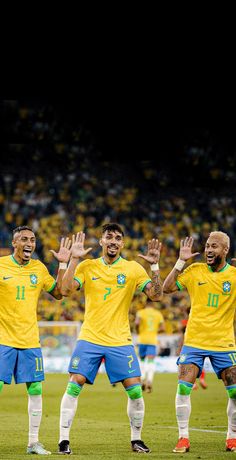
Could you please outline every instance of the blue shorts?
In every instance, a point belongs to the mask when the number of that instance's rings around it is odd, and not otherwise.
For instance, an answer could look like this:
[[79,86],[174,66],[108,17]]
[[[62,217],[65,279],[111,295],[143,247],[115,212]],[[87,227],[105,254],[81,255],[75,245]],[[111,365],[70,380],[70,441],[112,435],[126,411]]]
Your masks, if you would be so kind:
[[204,365],[204,360],[208,357],[211,363],[213,368],[219,379],[221,379],[221,372],[225,369],[231,367],[236,364],[236,350],[232,350],[232,352],[221,352],[205,350],[197,348],[186,346],[184,345],[181,350],[180,354],[177,360],[177,364],[195,364],[199,369],[198,377],[200,376]]
[[133,345],[111,347],[99,345],[83,340],[78,340],[70,361],[68,369],[70,373],[80,374],[84,376],[89,384],[93,384],[103,358],[104,358],[105,368],[111,384],[118,382],[131,377],[140,377],[141,373],[139,363]]
[[144,359],[146,356],[151,355],[152,355],[156,356],[157,352],[157,347],[154,345],[139,344],[138,347],[139,351],[139,355],[141,359]]
[[3,345],[0,345],[0,378],[4,383],[11,384],[12,377],[14,374],[14,379],[16,384],[20,383],[33,382],[43,381],[44,377],[43,360],[41,348],[20,349],[7,346]]

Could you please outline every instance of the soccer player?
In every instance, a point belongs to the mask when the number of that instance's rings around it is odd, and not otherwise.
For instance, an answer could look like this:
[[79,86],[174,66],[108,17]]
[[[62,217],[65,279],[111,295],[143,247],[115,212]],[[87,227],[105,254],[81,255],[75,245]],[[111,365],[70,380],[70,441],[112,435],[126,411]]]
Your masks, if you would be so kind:
[[61,241],[59,252],[51,251],[60,263],[56,282],[49,273],[45,265],[40,261],[31,258],[36,246],[36,236],[29,226],[21,226],[13,230],[13,255],[0,257],[0,392],[5,384],[11,384],[13,374],[16,383],[26,383],[28,398],[29,432],[27,454],[50,454],[38,440],[39,431],[42,414],[42,382],[44,378],[43,360],[40,345],[37,321],[37,303],[41,290],[45,290],[57,299],[63,298],[59,289],[61,280],[70,257],[70,247],[71,241],[67,238]]
[[131,428],[131,447],[134,452],[147,453],[151,451],[141,439],[141,434],[144,416],[144,404],[140,379],[141,374],[139,364],[132,341],[129,323],[128,313],[131,302],[136,289],[143,291],[152,301],[158,301],[162,295],[162,284],[160,279],[158,262],[160,257],[161,244],[155,239],[149,240],[147,255],[138,255],[151,264],[152,280],[142,265],[135,261],[127,261],[120,255],[124,244],[124,233],[120,225],[116,223],[110,223],[103,226],[99,243],[102,248],[102,257],[95,259],[88,259],[79,263],[79,259],[84,258],[92,248],[84,249],[85,234],[81,232],[72,237],[71,258],[69,265],[62,282],[62,295],[69,295],[75,290],[84,287],[85,297],[85,316],[76,347],[72,355],[69,367],[70,379],[61,402],[59,450],[60,454],[70,454],[69,435],[72,422],[76,413],[78,397],[85,383],[93,384],[102,360],[104,357],[106,370],[111,384],[118,382],[122,382],[128,397],[128,404],[127,411]]
[[140,364],[142,376],[141,377],[142,389],[149,393],[152,391],[152,387],[155,371],[155,363],[154,361],[155,357],[158,353],[158,345],[157,334],[160,332],[164,332],[165,329],[164,324],[164,320],[163,316],[160,311],[158,311],[152,301],[148,300],[147,301],[144,308],[140,310],[138,310],[136,314],[135,325],[137,333],[138,333],[137,340],[139,352]]
[[228,396],[228,404],[227,408],[228,424],[226,451],[236,451],[236,350],[233,324],[236,301],[236,268],[229,264],[226,259],[230,246],[230,240],[228,235],[220,231],[215,231],[210,233],[205,245],[205,257],[206,263],[192,263],[182,272],[186,262],[199,253],[192,253],[193,237],[188,237],[181,241],[179,258],[174,267],[165,280],[163,286],[163,292],[169,293],[186,288],[189,294],[191,302],[191,308],[184,338],[184,343],[177,361],[179,372],[179,378],[176,399],[176,414],[179,432],[179,439],[173,452],[178,453],[188,452],[190,447],[189,434],[189,421],[191,409],[190,394],[196,379],[201,374],[205,358],[208,357],[218,378],[223,380]]

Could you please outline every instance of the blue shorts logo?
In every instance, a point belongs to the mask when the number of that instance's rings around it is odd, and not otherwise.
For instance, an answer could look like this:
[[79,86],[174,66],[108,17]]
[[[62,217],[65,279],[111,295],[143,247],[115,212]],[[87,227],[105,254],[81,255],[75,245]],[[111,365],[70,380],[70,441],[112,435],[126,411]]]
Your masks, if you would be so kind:
[[183,363],[185,361],[186,357],[186,355],[185,354],[181,354],[179,360],[180,363]]
[[118,285],[124,285],[126,281],[126,275],[122,274],[118,274],[117,277],[117,281]]
[[77,369],[78,367],[78,366],[80,359],[79,357],[75,357],[74,359],[73,357],[72,363],[72,367],[73,369]]
[[223,292],[225,293],[229,293],[231,290],[231,283],[228,281],[227,281],[223,283]]

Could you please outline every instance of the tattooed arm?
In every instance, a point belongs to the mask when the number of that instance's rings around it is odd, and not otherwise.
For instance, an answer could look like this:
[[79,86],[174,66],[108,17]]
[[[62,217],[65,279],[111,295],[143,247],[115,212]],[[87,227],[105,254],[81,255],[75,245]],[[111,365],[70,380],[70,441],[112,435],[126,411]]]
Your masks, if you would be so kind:
[[162,283],[159,272],[156,271],[152,273],[152,281],[146,285],[144,291],[147,296],[150,300],[155,301],[161,300],[163,292]]
[[138,254],[138,256],[142,258],[151,264],[152,276],[152,281],[148,283],[145,287],[144,291],[147,296],[150,300],[155,301],[161,300],[163,292],[162,283],[160,278],[159,267],[159,263],[161,248],[162,244],[156,239],[153,239],[148,242],[148,250],[146,255]]

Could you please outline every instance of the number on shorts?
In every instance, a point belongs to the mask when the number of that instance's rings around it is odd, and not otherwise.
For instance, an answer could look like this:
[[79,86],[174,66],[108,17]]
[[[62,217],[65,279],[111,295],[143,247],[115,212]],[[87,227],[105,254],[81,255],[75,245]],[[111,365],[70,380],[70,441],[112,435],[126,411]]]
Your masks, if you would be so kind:
[[35,358],[36,364],[36,369],[34,370],[39,371],[43,371],[43,368],[42,357],[38,358]]

